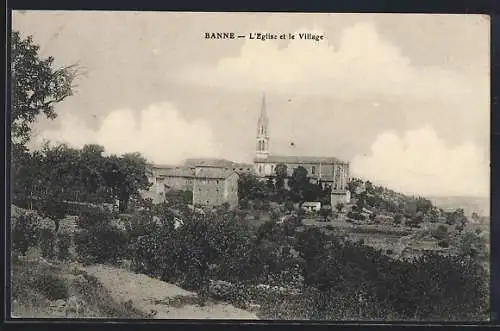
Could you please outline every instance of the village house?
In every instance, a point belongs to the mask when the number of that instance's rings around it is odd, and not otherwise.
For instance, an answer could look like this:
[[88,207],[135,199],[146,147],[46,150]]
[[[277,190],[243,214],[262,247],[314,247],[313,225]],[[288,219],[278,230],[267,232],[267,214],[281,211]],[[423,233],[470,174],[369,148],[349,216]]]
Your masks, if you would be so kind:
[[165,200],[165,194],[171,190],[176,190],[191,191],[193,194],[193,205],[206,206],[217,206],[226,203],[231,207],[237,206],[238,202],[238,185],[239,171],[244,172],[254,169],[245,165],[239,164],[224,160],[217,160],[217,162],[208,162],[211,160],[193,159],[189,159],[181,166],[155,165],[148,170],[148,177],[152,184],[148,192],[143,195],[152,199],[155,204]]
[[304,202],[301,207],[302,207],[303,210],[307,212],[319,212],[321,209],[321,203],[319,202]]
[[238,204],[238,182],[239,174],[228,168],[209,168],[197,167],[195,170],[195,175],[193,179],[193,205],[216,206],[227,203],[230,207],[235,208]]

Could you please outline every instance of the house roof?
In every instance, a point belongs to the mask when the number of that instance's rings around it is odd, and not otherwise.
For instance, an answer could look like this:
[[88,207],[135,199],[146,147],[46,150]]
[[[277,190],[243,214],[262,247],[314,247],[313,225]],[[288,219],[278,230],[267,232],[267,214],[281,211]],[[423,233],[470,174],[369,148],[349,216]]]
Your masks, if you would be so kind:
[[156,173],[158,176],[173,177],[193,177],[195,173],[195,169],[191,167],[173,167],[169,168],[166,168],[156,169]]
[[237,175],[237,173],[230,168],[222,168],[200,167],[195,169],[195,172],[194,177],[196,178],[217,179],[225,179],[229,177],[234,174]]
[[321,205],[321,202],[316,202],[308,201],[310,202],[305,202],[301,205],[306,207],[309,206],[314,206]]
[[184,165],[189,166],[198,166],[217,167],[231,167],[235,163],[233,162],[225,159],[211,158],[189,158],[184,161]]
[[253,162],[262,163],[283,163],[288,164],[286,163],[299,164],[318,164],[316,163],[330,164],[347,163],[337,158],[333,157],[328,157],[306,156],[286,156],[274,155],[270,155],[264,159],[260,159],[256,158]]

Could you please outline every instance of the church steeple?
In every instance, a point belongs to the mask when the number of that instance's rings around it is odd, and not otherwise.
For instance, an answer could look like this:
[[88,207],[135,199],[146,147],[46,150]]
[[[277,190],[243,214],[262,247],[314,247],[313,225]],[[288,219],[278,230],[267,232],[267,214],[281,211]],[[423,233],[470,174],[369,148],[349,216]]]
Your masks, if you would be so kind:
[[266,158],[269,154],[269,130],[268,132],[269,121],[267,115],[266,102],[265,93],[262,98],[261,110],[257,125],[257,133],[256,156],[258,158]]

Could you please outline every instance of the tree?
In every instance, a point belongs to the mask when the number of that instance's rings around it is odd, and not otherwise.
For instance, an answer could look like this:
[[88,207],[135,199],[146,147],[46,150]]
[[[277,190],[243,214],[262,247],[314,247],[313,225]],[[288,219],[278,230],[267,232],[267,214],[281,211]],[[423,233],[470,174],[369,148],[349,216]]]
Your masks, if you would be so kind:
[[40,218],[37,214],[33,213],[23,213],[15,217],[11,217],[12,247],[13,249],[19,251],[22,255],[26,255],[29,248],[35,246],[37,241],[40,227]]
[[66,204],[70,197],[70,193],[79,187],[79,154],[78,150],[71,148],[65,144],[61,144],[53,146],[46,142],[41,151],[42,157],[42,161],[40,165],[42,174],[40,186],[41,187],[37,194],[37,199],[38,209],[43,216],[52,219],[55,224],[55,232],[58,232],[60,220],[64,218],[66,214]]
[[293,197],[299,202],[305,202],[305,196],[307,196],[308,190],[311,184],[309,180],[307,171],[304,167],[300,166],[295,168],[289,181],[289,186]]
[[374,187],[372,183],[373,182],[367,181],[365,182],[366,192],[369,193],[373,193],[374,191]]
[[266,200],[269,196],[269,190],[265,183],[262,182],[253,174],[244,173],[240,175],[238,182],[238,194],[240,202],[244,201],[255,200]]
[[440,241],[447,239],[448,235],[447,226],[440,224],[432,234],[432,236],[436,239]]
[[82,185],[82,189],[81,196],[82,200],[96,202],[111,202],[111,196],[106,188],[102,174],[105,158],[103,154],[105,150],[103,146],[92,144],[88,145],[85,145],[80,152],[80,178]]
[[119,201],[119,209],[121,213],[127,209],[129,200],[132,198],[139,198],[141,190],[145,190],[149,188],[151,184],[148,180],[146,174],[147,161],[138,153],[129,153],[119,157],[115,155],[106,158],[104,167],[105,167],[103,174],[104,181],[113,193],[113,197]]
[[287,177],[287,166],[283,163],[278,163],[275,168],[276,179],[275,186],[278,192],[284,189],[284,184],[285,180]]
[[272,177],[268,177],[266,181],[266,188],[269,193],[269,198],[272,198],[274,194],[273,194],[275,190],[275,186],[274,179]]
[[403,216],[402,215],[398,213],[399,214],[395,214],[393,220],[394,218],[394,224],[398,225],[401,224]]
[[74,82],[81,72],[76,64],[61,68],[54,68],[54,57],[41,58],[39,52],[40,46],[34,43],[32,37],[22,38],[18,31],[12,31],[11,38],[11,82],[12,86],[11,105],[12,126],[11,137],[13,145],[24,146],[30,139],[31,130],[30,126],[39,114],[43,113],[48,119],[54,119],[57,115],[54,110],[55,105],[74,93]]
[[360,179],[356,178],[352,178],[348,183],[348,189],[352,194],[357,193],[357,188],[361,186],[363,183],[364,182]]

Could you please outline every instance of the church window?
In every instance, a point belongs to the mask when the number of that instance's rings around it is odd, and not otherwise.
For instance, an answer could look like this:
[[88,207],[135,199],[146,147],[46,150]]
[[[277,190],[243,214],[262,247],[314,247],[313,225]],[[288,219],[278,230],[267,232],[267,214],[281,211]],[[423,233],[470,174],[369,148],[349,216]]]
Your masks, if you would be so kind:
[[314,166],[313,165],[311,171],[313,175],[316,173],[316,167]]
[[259,165],[259,173],[262,173],[262,165]]

